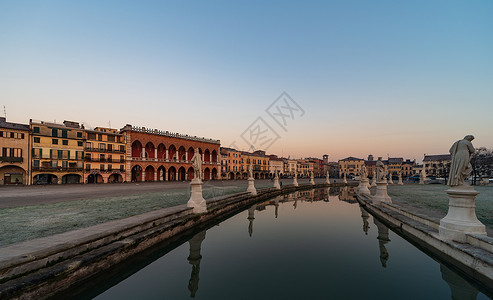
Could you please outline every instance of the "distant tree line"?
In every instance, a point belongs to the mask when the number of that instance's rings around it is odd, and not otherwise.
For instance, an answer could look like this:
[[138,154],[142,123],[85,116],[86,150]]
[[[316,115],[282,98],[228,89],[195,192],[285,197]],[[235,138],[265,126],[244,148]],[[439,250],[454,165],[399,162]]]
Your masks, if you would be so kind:
[[493,149],[488,149],[484,147],[477,148],[471,160],[471,164],[473,168],[473,184],[476,184],[476,180],[479,180],[484,177],[489,178],[493,177]]

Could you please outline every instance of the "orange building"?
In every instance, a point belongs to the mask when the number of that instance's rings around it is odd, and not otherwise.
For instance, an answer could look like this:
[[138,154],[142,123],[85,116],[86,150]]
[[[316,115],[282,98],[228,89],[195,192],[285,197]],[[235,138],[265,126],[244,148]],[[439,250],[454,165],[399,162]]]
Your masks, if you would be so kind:
[[0,163],[0,184],[30,184],[29,175],[29,125],[6,122],[6,118],[2,117],[0,119],[0,146],[1,150]]
[[225,154],[226,156],[225,169],[225,173],[223,177],[229,179],[241,179],[241,176],[244,171],[242,161],[242,152],[231,148],[221,147],[221,152]]
[[158,130],[127,125],[119,131],[124,135],[126,143],[126,180],[134,182],[147,181],[182,181],[194,179],[194,171],[192,165],[192,159],[194,155],[194,151],[197,147],[202,157],[202,168],[204,180],[219,179],[221,167],[220,156],[220,141],[211,139]]
[[125,137],[116,129],[97,127],[93,130],[85,130],[86,139],[85,148],[85,164],[84,173],[85,183],[113,183],[126,181],[125,166]]

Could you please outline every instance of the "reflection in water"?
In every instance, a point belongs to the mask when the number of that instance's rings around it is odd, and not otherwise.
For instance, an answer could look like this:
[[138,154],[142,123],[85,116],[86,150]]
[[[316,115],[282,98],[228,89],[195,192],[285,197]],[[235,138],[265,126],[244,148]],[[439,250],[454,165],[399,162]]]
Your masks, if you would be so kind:
[[455,300],[473,300],[477,298],[478,290],[457,274],[450,270],[449,268],[442,264],[440,264],[440,270],[442,274],[442,279],[449,285],[451,292],[451,298]]
[[339,194],[339,200],[342,201],[353,204],[356,203],[358,203],[356,199],[356,188],[358,187],[351,187],[345,186],[341,188]]
[[389,241],[390,243],[389,234],[389,229],[383,224],[378,220],[374,218],[373,217],[374,223],[377,227],[378,231],[378,235],[377,238],[379,241],[380,256],[380,260],[382,265],[382,267],[386,268],[386,265],[389,258],[389,255],[385,246]]
[[248,209],[248,215],[249,225],[248,230],[250,238],[251,237],[253,233],[253,223],[255,210],[257,206],[255,204]]
[[190,293],[190,295],[193,299],[198,289],[199,278],[200,266],[200,262],[202,257],[200,253],[202,241],[205,239],[206,231],[204,230],[193,237],[189,241],[190,248],[189,253],[188,261],[192,266],[192,271],[188,286]]
[[[151,272],[149,277],[138,276],[125,278],[134,271],[118,272],[122,283],[114,289],[109,289],[100,299],[134,299],[132,292],[145,293],[144,299],[156,298],[157,293],[163,293],[163,298],[182,299],[188,297],[206,299],[217,299],[217,282],[225,283],[221,288],[221,292],[230,297],[242,287],[233,285],[237,282],[252,284],[257,287],[265,283],[265,279],[259,278],[258,271],[265,273],[269,286],[276,284],[283,287],[273,290],[265,288],[256,290],[256,299],[305,298],[307,289],[316,293],[309,299],[325,299],[327,295],[326,285],[330,283],[331,298],[337,299],[344,298],[358,299],[363,298],[398,299],[404,289],[410,287],[403,280],[397,281],[387,287],[384,294],[378,288],[373,295],[366,287],[373,287],[386,278],[403,275],[409,276],[410,266],[417,266],[416,270],[435,273],[429,277],[433,282],[423,282],[419,275],[411,274],[416,281],[432,289],[425,290],[415,289],[415,299],[423,299],[419,295],[431,298],[448,293],[448,286],[436,284],[438,279],[446,281],[452,293],[452,299],[474,299],[484,297],[476,288],[444,266],[440,268],[442,274],[441,279],[435,264],[430,264],[431,260],[417,250],[402,252],[403,247],[413,247],[398,236],[393,234],[393,259],[405,258],[405,262],[393,263],[387,267],[389,255],[385,245],[390,242],[388,228],[376,218],[372,219],[378,231],[379,257],[383,269],[377,266],[376,271],[374,262],[368,262],[365,249],[375,243],[373,239],[362,239],[358,215],[361,214],[364,234],[375,234],[375,228],[370,231],[369,214],[363,207],[345,204],[352,202],[353,192],[348,188],[324,188],[285,195],[248,207],[248,236],[253,237],[253,221],[257,218],[256,229],[258,238],[248,240],[248,253],[244,253],[244,212],[228,221],[235,225],[226,230],[211,227],[208,235],[208,244],[223,243],[229,247],[216,247],[217,255],[207,256],[207,262],[214,266],[213,272],[202,272],[201,293],[197,293],[199,288],[199,277],[201,258],[201,245],[207,233],[202,231],[189,240],[189,251],[188,262],[193,266],[189,277],[189,267],[176,273],[167,270],[176,270],[165,266],[183,266],[186,253],[186,245],[167,255],[155,263],[145,267],[142,273]],[[327,233],[327,227],[331,233],[338,234],[354,244],[348,245],[360,252],[352,257],[360,268],[363,280],[359,283],[362,289],[354,289],[354,282],[337,282],[341,273],[347,271],[347,266],[341,258],[348,254],[347,248],[334,245],[330,238],[320,240],[320,236]],[[268,205],[281,206],[282,217],[282,226],[272,226],[272,212],[262,213]],[[295,209],[298,205],[301,210],[282,210],[282,205],[291,205],[291,201]],[[312,275],[298,278],[289,272],[293,271]],[[300,245],[292,246],[293,242],[300,239],[307,241]],[[276,236],[276,243],[265,242],[271,236]],[[148,280],[150,276],[159,278],[159,284]],[[336,200],[339,189],[343,194],[340,201]],[[322,202],[329,198],[328,193],[334,193],[329,203]],[[286,290],[283,296],[271,294]],[[313,203],[301,203],[302,199],[313,201]],[[300,253],[305,254],[302,259],[296,259]],[[167,285],[166,289],[162,289],[163,279]],[[184,287],[188,279],[188,292]],[[334,255],[324,255],[330,250]],[[253,260],[251,249],[256,253]],[[180,264],[174,263],[181,257]],[[307,230],[315,233],[307,235]],[[275,254],[276,260],[270,259]],[[329,265],[331,272],[326,272]]]
[[361,206],[360,205],[361,215],[361,216],[363,220],[363,230],[366,236],[367,234],[368,236],[368,231],[370,227],[369,224],[368,220],[369,216],[368,212]]

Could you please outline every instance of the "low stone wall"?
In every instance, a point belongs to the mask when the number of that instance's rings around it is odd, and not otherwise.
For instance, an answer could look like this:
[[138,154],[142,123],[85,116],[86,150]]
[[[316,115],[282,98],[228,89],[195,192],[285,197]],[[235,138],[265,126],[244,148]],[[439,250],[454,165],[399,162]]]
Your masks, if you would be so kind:
[[441,262],[453,266],[479,283],[487,289],[489,294],[493,296],[493,238],[481,235],[468,234],[467,237],[468,244],[451,241],[447,241],[440,239],[438,231],[439,221],[404,210],[397,205],[389,203],[383,203],[376,205],[371,202],[371,196],[367,195],[357,195],[358,201],[363,208],[375,217],[382,221],[385,225],[398,234],[402,236],[420,248],[424,249]]
[[[329,186],[324,183],[315,185],[285,186],[280,190],[272,188],[260,189],[255,197],[246,192],[207,200],[207,212],[202,214],[193,214],[191,209],[183,205],[159,210],[74,231],[11,245],[0,249],[0,299],[17,298],[30,298],[43,299],[60,293],[78,283],[134,256],[168,239],[173,238],[185,232],[204,225],[212,220],[223,218],[246,208],[253,204],[279,195],[301,190],[305,190]],[[344,184],[331,184],[330,186],[343,186]]]

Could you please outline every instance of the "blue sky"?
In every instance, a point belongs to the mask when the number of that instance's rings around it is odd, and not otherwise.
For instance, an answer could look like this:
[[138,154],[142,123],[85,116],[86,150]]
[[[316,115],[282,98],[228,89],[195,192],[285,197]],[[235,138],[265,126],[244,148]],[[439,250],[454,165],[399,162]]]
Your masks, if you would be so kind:
[[285,90],[306,112],[304,116],[293,121],[287,131],[272,125],[282,137],[267,151],[292,156],[320,156],[326,153],[334,160],[349,155],[364,157],[370,153],[379,156],[391,155],[422,159],[423,153],[434,154],[445,153],[454,141],[470,133],[476,136],[475,145],[493,147],[492,113],[493,105],[493,1],[477,1],[139,1],[0,1],[0,98],[10,121],[27,123],[30,118],[60,122],[66,119],[84,122],[89,126],[109,126],[121,128],[125,123],[221,139],[224,145],[241,140],[239,136],[258,116],[269,119],[264,110]]

